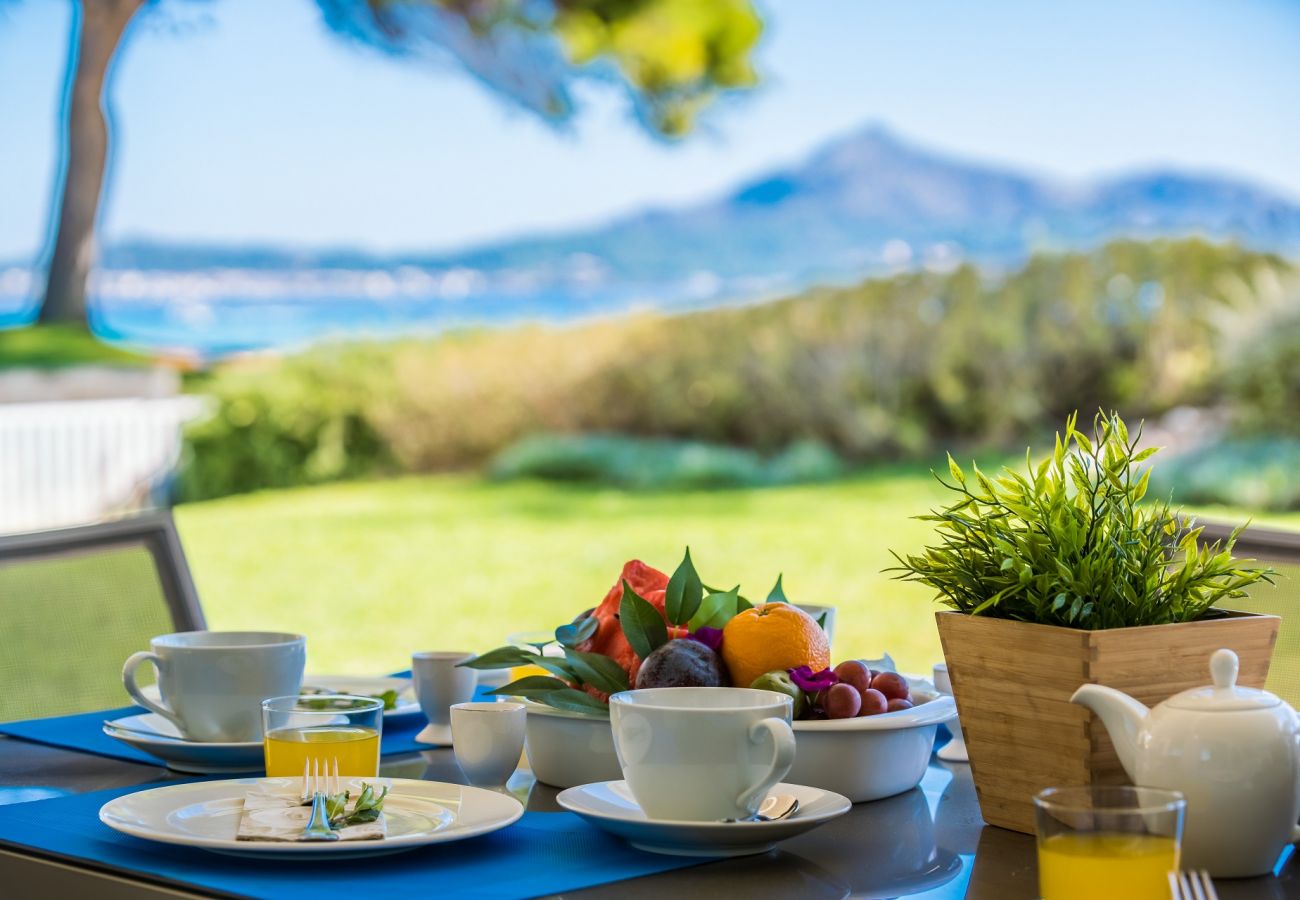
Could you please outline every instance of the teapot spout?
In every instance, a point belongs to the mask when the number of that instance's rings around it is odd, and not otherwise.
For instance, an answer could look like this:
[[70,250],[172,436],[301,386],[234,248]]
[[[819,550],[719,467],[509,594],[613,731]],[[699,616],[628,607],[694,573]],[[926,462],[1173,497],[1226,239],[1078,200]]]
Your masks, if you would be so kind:
[[1131,779],[1136,783],[1138,751],[1137,739],[1143,723],[1151,711],[1148,707],[1124,693],[1112,688],[1095,684],[1084,684],[1073,695],[1070,701],[1086,707],[1100,717],[1108,732],[1123,767]]

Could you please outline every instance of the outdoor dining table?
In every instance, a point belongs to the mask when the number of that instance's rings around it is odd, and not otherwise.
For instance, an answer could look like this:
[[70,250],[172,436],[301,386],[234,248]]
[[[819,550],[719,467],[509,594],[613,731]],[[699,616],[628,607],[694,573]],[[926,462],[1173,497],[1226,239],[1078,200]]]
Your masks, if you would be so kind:
[[[1034,838],[986,825],[982,821],[968,765],[933,760],[919,788],[886,800],[855,805],[849,813],[811,832],[789,840],[766,854],[703,862],[685,868],[564,893],[566,897],[635,899],[644,897],[715,898],[719,896],[825,898],[863,897],[990,898],[1009,900],[1038,896]],[[0,736],[0,800],[39,803],[39,797],[135,786],[154,787],[180,777],[165,769]],[[110,865],[94,865],[0,840],[0,896],[117,898],[232,896]],[[432,749],[383,759],[381,775],[463,783],[451,749]],[[1222,899],[1300,897],[1300,867],[1287,861],[1274,877],[1216,883]],[[535,781],[525,768],[512,778],[510,788],[533,811],[558,813],[557,790]],[[331,866],[344,863],[320,863],[319,877],[327,884]],[[437,871],[430,871],[429,890],[437,888]]]

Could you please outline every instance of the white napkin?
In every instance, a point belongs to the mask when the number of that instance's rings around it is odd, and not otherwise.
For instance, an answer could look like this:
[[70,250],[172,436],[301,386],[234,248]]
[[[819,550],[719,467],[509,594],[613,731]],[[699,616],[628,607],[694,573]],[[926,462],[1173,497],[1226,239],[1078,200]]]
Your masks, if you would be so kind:
[[[276,786],[258,785],[251,789],[245,797],[236,840],[291,842],[306,840],[303,833],[310,818],[311,805],[302,805],[299,793],[290,786]],[[335,830],[341,840],[381,840],[387,835],[385,818],[382,811],[376,821],[341,827]],[[346,809],[350,812],[361,792],[359,781],[347,785],[350,795]],[[381,784],[371,782],[378,791],[382,791]]]

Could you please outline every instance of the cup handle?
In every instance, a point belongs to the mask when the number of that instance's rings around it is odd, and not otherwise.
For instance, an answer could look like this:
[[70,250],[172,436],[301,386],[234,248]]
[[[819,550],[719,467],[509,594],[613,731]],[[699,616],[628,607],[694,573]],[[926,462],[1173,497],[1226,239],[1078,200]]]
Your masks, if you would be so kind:
[[179,718],[170,708],[147,697],[140,690],[135,679],[136,669],[145,662],[152,663],[156,672],[160,672],[163,662],[156,654],[146,651],[140,651],[131,655],[124,664],[122,672],[122,679],[126,690],[136,703],[149,709],[171,722],[184,734],[185,730]]
[[742,793],[738,799],[738,805],[745,809],[755,809],[759,806],[769,790],[787,775],[795,758],[796,742],[791,725],[782,718],[770,717],[753,724],[749,730],[749,738],[752,743],[758,743],[766,732],[770,736],[774,746],[774,757],[770,768],[756,784]]

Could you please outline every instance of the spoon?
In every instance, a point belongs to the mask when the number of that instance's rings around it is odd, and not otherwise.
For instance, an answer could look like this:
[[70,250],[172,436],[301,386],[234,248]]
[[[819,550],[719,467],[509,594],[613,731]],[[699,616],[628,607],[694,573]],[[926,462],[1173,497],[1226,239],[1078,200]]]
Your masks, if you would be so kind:
[[799,807],[799,801],[795,796],[786,794],[774,794],[768,796],[754,815],[745,819],[738,819],[728,818],[721,820],[725,823],[748,822],[768,822],[783,819],[793,814]]

